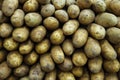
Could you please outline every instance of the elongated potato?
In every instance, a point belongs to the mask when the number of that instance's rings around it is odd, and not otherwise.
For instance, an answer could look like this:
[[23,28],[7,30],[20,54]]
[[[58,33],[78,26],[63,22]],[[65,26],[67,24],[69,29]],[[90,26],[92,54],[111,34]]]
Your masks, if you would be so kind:
[[66,0],[51,0],[56,9],[62,9],[65,5]]
[[45,80],[56,80],[57,76],[57,74],[56,70],[54,70],[50,72],[45,75]]
[[119,79],[116,73],[106,73],[105,75],[105,79],[103,80],[119,80]]
[[83,74],[83,67],[74,67],[72,70],[73,75],[76,77],[81,77]]

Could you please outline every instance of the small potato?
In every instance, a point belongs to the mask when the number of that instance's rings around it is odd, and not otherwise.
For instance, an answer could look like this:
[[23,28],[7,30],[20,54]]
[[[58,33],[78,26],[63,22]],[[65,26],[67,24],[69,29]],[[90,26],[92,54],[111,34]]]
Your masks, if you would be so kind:
[[0,80],[5,80],[10,74],[12,70],[10,70],[12,69],[8,67],[7,62],[4,62],[0,63]]
[[19,44],[19,43],[12,39],[14,38],[11,37],[9,38],[4,39],[3,46],[6,50],[11,51],[16,50],[18,48]]
[[49,17],[53,15],[55,11],[55,8],[53,4],[45,4],[47,5],[43,5],[40,12],[43,17]]
[[107,72],[114,73],[118,72],[120,68],[120,64],[118,60],[116,59],[114,60],[104,60],[103,65],[105,71]]
[[83,44],[84,46],[87,41],[88,35],[88,34],[87,30],[83,28],[79,28],[74,34],[72,38],[73,45],[74,47],[79,48],[83,46]]
[[21,27],[24,23],[24,18],[25,14],[23,10],[22,9],[19,9],[15,10],[15,11],[11,17],[10,19],[13,26],[16,27]]
[[116,27],[120,28],[120,17],[117,17],[118,21],[118,23],[117,23]]
[[61,30],[60,28],[52,32],[52,34],[50,36],[50,40],[52,44],[56,44],[56,45],[60,44],[64,41],[65,37],[63,33],[62,28]]
[[84,47],[85,54],[86,54],[88,58],[93,58],[99,55],[100,55],[101,51],[101,48],[99,42],[95,39],[91,37],[89,37]]
[[110,27],[112,28],[108,28],[106,32],[107,38],[111,43],[116,44],[120,43],[120,38],[119,33],[120,35],[120,29],[115,27]]
[[25,77],[22,77],[18,80],[30,80],[28,76],[23,76]]
[[15,75],[11,75],[5,80],[18,80],[18,77],[14,76]]
[[30,40],[29,40],[25,42],[20,44],[19,48],[19,52],[24,55],[25,54],[29,54],[32,50],[34,46],[33,42]]
[[84,66],[87,62],[87,58],[84,52],[82,51],[77,51],[73,53],[72,57],[72,61],[75,66]]
[[66,6],[71,6],[69,5],[75,4],[76,1],[74,0],[66,0]]
[[9,67],[14,68],[15,68],[21,65],[23,61],[23,56],[21,55],[20,54],[18,51],[14,51],[10,52],[7,56],[7,63]]
[[70,18],[77,18],[79,16],[80,10],[80,9],[77,5],[73,4],[74,5],[70,5],[67,10],[67,12]]
[[79,26],[79,22],[76,20],[69,20],[63,25],[62,29],[64,34],[66,35],[70,35],[74,34],[76,30],[77,30]]
[[78,19],[81,24],[87,25],[93,22],[95,18],[95,13],[90,9],[85,9],[81,11]]
[[59,69],[62,71],[68,71],[72,70],[73,66],[72,60],[68,57],[65,57],[64,62],[58,65]]
[[56,10],[55,12],[55,16],[60,22],[64,23],[68,21],[69,19],[68,13],[64,10],[62,9],[60,10]]
[[104,27],[112,27],[116,25],[117,25],[118,20],[117,19],[117,18],[114,14],[105,12],[102,13],[97,15],[95,19],[95,23],[96,23]]
[[13,28],[11,25],[11,24],[6,23],[2,23],[0,26],[0,37],[4,38],[8,37],[12,34]]
[[0,63],[1,63],[6,59],[7,51],[3,49],[1,49],[0,52]]
[[105,28],[103,26],[93,23],[91,24],[87,27],[88,31],[92,37],[93,37],[98,40],[104,39],[104,38],[106,34]]
[[38,59],[39,55],[34,51],[31,52],[24,57],[24,60],[25,64],[30,65],[32,65],[36,63]]
[[74,48],[71,40],[70,39],[66,39],[63,43],[62,46],[63,52],[64,50],[65,55],[69,56],[73,54],[74,50]]
[[32,12],[37,11],[39,5],[37,1],[35,0],[28,0],[24,3],[23,8],[23,10],[26,12]]
[[41,68],[40,64],[38,63],[34,65],[33,65],[30,70],[29,73],[29,80],[43,80],[43,78],[45,74],[46,73],[42,71]]
[[29,36],[29,32],[28,28],[24,27],[19,27],[21,28],[15,28],[12,33],[12,36],[15,41],[19,42],[23,42],[27,40]]
[[90,80],[90,76],[88,70],[89,69],[84,68],[84,70],[83,74],[80,78],[79,80]]
[[72,70],[73,75],[76,77],[81,77],[83,74],[83,68],[81,67],[74,67]]
[[44,26],[49,30],[54,30],[58,28],[59,26],[59,21],[54,17],[48,17],[44,19],[43,22]]
[[108,73],[106,74],[105,75],[105,79],[103,80],[119,80],[119,79],[116,73]]
[[27,26],[31,27],[35,27],[41,24],[42,20],[42,17],[39,13],[33,12],[29,13],[28,12],[25,16],[25,22]]
[[103,40],[100,42],[102,55],[105,59],[109,60],[113,60],[117,58],[117,54],[115,50],[111,44],[106,40]]
[[19,1],[17,0],[4,0],[2,6],[2,10],[6,17],[7,15],[8,17],[12,15],[17,8],[19,3]]
[[39,42],[43,40],[46,35],[46,30],[44,26],[40,25],[41,26],[38,26],[32,29],[31,34],[30,32],[30,37],[33,42]]
[[40,56],[40,61],[41,69],[46,72],[51,72],[53,69],[54,71],[55,65],[49,53],[47,53]]
[[60,74],[58,74],[58,76],[59,80],[76,80],[74,76],[71,72],[60,72]]
[[51,0],[53,5],[55,6],[55,9],[62,9],[65,5],[66,0]]
[[45,75],[45,80],[56,80],[57,76],[57,74],[56,70],[54,70],[50,72]]
[[51,0],[36,0],[41,4],[46,4],[50,3]]
[[98,56],[94,58],[88,60],[88,66],[89,70],[93,73],[97,73],[100,72],[101,68],[102,70],[102,65],[103,61],[101,56]]
[[60,46],[53,46],[51,49],[51,53],[52,59],[53,59],[55,63],[59,64],[64,62],[65,57],[62,49]]
[[29,71],[29,67],[25,65],[22,65],[18,67],[13,70],[15,76],[19,77],[23,77],[23,76],[27,75],[27,74]]

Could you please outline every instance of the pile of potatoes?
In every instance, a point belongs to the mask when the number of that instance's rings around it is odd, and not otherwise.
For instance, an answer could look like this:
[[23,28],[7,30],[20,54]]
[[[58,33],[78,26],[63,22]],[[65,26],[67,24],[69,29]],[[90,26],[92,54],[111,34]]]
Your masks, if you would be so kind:
[[120,0],[0,0],[0,80],[120,80]]

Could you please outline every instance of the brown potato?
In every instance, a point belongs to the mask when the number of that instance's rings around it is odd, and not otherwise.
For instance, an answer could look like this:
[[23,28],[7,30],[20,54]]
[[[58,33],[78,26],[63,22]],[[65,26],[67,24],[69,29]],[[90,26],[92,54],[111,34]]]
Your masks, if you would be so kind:
[[59,21],[54,17],[48,17],[44,19],[43,22],[44,26],[49,30],[54,30],[58,28],[59,26]]
[[69,5],[75,4],[76,1],[74,0],[66,0],[66,6],[71,6]]
[[55,65],[49,53],[47,53],[40,56],[40,61],[41,69],[46,72],[51,72],[53,69],[54,71]]
[[10,19],[13,26],[16,27],[21,27],[24,23],[24,18],[25,14],[23,10],[22,9],[19,9],[15,10],[15,11],[11,17]]
[[50,3],[51,0],[36,0],[41,4],[46,4]]
[[21,55],[20,54],[18,51],[14,51],[10,52],[7,56],[7,63],[9,67],[14,68],[15,68],[21,65],[23,61],[23,56]]
[[7,51],[3,49],[1,49],[0,52],[0,63],[1,63],[6,59]]
[[56,80],[57,74],[56,70],[54,70],[50,72],[45,75],[45,80]]
[[88,58],[93,58],[99,55],[100,55],[101,51],[101,48],[99,42],[95,39],[91,37],[89,37],[86,44],[85,44],[84,48],[85,54],[86,54]]
[[59,29],[53,31],[51,35],[50,36],[50,40],[52,44],[56,44],[56,45],[60,44],[64,41],[65,37],[63,33],[62,29],[59,28]]
[[76,20],[69,20],[63,25],[62,29],[64,34],[66,35],[70,35],[74,34],[76,30],[77,30],[79,26],[79,22]]
[[73,75],[76,77],[81,77],[83,74],[83,67],[74,67],[72,70]]
[[61,47],[59,46],[53,46],[51,49],[51,54],[52,58],[54,61],[54,62],[58,64],[63,63],[65,58],[64,53]]
[[111,44],[106,40],[103,40],[100,42],[102,55],[105,59],[109,60],[113,60],[117,58],[117,54],[115,50]]
[[5,38],[10,36],[13,30],[13,26],[12,28],[11,24],[6,23],[2,23],[0,26],[0,37]]
[[19,43],[12,39],[14,38],[11,37],[9,38],[4,39],[3,46],[6,50],[11,51],[16,50],[18,47]]
[[87,62],[87,58],[84,52],[82,51],[75,51],[72,56],[72,61],[75,66],[84,66]]
[[34,28],[33,29],[30,34],[30,37],[33,42],[39,42],[43,40],[46,35],[46,30],[44,26],[40,25],[41,26],[38,26]]
[[19,3],[18,0],[4,0],[2,5],[2,9],[3,13],[7,16],[11,16],[17,8]]
[[28,0],[24,3],[23,8],[23,10],[26,12],[32,12],[37,11],[37,10],[39,6],[38,2],[35,0]]
[[41,68],[40,64],[38,63],[34,65],[33,65],[30,70],[29,73],[29,79],[32,80],[43,80],[43,78],[45,74],[46,73],[42,71]]
[[0,64],[0,79],[3,80],[7,78],[10,74],[12,70],[10,70],[12,69],[8,67],[7,62],[3,62],[1,63]]
[[93,22],[95,18],[95,13],[90,9],[85,9],[81,11],[78,19],[81,24],[87,25]]
[[72,37],[72,40],[74,47],[79,48],[83,46],[83,44],[84,46],[86,42],[88,37],[88,33],[86,29],[82,28],[79,28],[74,34]]
[[62,9],[65,5],[66,0],[51,0],[53,5],[55,6],[55,9]]
[[105,75],[105,79],[103,80],[119,80],[119,79],[116,73],[106,73]]
[[40,11],[41,15],[44,17],[49,17],[53,15],[55,11],[55,8],[53,4],[45,4],[47,5],[43,5]]

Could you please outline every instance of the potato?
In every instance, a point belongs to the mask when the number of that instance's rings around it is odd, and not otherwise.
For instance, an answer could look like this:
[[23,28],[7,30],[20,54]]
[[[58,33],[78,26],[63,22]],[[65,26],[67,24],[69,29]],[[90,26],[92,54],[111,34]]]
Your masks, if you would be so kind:
[[117,17],[118,21],[118,23],[117,23],[116,27],[120,28],[120,17]]
[[46,73],[45,78],[45,80],[56,80],[56,74],[57,76],[56,70],[54,70],[48,73]]
[[13,30],[13,28],[11,24],[6,23],[2,23],[0,26],[0,37],[5,38],[10,36]]
[[87,58],[84,52],[82,51],[75,51],[72,56],[72,61],[75,66],[84,66],[87,62]]
[[49,30],[54,30],[58,28],[59,26],[59,21],[54,17],[48,17],[44,19],[43,22],[44,26]]
[[11,75],[5,80],[18,80],[18,77],[14,76],[15,75]]
[[55,8],[53,4],[45,4],[47,5],[43,5],[40,11],[41,15],[44,17],[49,17],[53,15],[55,11]]
[[15,68],[21,65],[23,61],[23,56],[21,55],[20,54],[18,51],[13,51],[9,52],[9,54],[7,56],[7,63],[9,67],[14,68]]
[[39,6],[38,2],[35,0],[28,0],[24,3],[23,8],[23,10],[26,12],[32,12],[37,11],[37,10]]
[[98,40],[104,39],[106,34],[105,28],[102,26],[95,23],[90,24],[87,28],[87,29],[91,36]]
[[94,58],[88,60],[88,66],[89,70],[93,73],[97,73],[100,72],[101,68],[102,70],[102,65],[103,61],[101,56],[98,56]]
[[13,26],[16,27],[21,27],[24,23],[24,18],[25,14],[23,10],[22,9],[19,9],[15,10],[15,11],[11,17],[10,19]]
[[41,24],[42,20],[42,16],[38,13],[34,12],[29,12],[31,13],[27,13],[25,16],[25,22],[27,26],[31,27],[35,27]]
[[106,32],[107,38],[110,42],[114,44],[118,44],[120,42],[120,38],[119,33],[120,35],[120,29],[115,27],[110,27],[112,28],[108,28]]
[[104,1],[106,5],[106,10],[111,12],[110,5],[110,4],[112,0],[104,0]]
[[7,15],[8,17],[12,15],[17,8],[19,3],[18,0],[11,0],[13,1],[9,0],[4,0],[2,6],[2,10],[6,17]]
[[115,50],[111,44],[106,40],[103,40],[100,42],[102,55],[105,59],[109,60],[113,60],[116,59],[117,55],[116,51]]
[[29,71],[29,67],[25,65],[22,65],[18,67],[13,70],[15,76],[20,77],[27,75],[27,74]]
[[70,39],[66,39],[66,41],[65,39],[62,45],[62,48],[64,52],[65,55],[69,56],[73,54],[74,50],[74,48],[71,40]]
[[89,80],[104,80],[104,73],[101,69],[101,71],[97,73],[91,73],[91,79]]
[[64,10],[62,9],[60,10],[56,10],[54,14],[55,14],[55,16],[60,22],[64,23],[68,21],[69,19],[68,13]]
[[62,71],[68,71],[72,70],[73,66],[72,60],[68,57],[65,57],[64,62],[58,65],[59,69]]
[[46,4],[50,3],[51,0],[36,0],[41,4]]
[[101,48],[99,42],[95,39],[91,37],[88,37],[88,39],[84,47],[85,54],[86,54],[88,58],[93,58],[99,55],[100,55],[101,51]]
[[38,26],[32,29],[31,34],[30,32],[30,37],[33,42],[39,42],[43,40],[46,35],[46,30],[44,26],[40,25],[41,26]]
[[55,65],[49,53],[47,53],[40,56],[40,61],[41,69],[46,72],[51,72],[53,69],[54,71]]
[[46,73],[42,71],[41,68],[40,64],[38,63],[34,65],[33,65],[30,70],[29,73],[29,79],[32,80],[43,80],[43,78],[45,74]]
[[84,44],[85,45],[86,42],[88,37],[88,33],[86,29],[82,28],[79,28],[74,34],[72,37],[73,46],[77,48],[81,48]]
[[23,42],[27,40],[29,36],[29,32],[28,27],[27,29],[24,25],[24,27],[16,28],[13,30],[12,35],[13,39],[18,42]]
[[1,49],[0,52],[0,63],[1,63],[6,59],[7,51],[3,49]]
[[50,46],[50,41],[47,39],[45,39],[39,43],[35,45],[35,49],[38,54],[43,54],[47,52],[49,50]]
[[117,18],[114,14],[106,12],[104,12],[102,13],[97,15],[95,19],[95,23],[96,23],[106,28],[108,27],[112,27],[116,25],[117,25],[118,20],[117,19]]
[[100,13],[105,11],[106,9],[106,5],[104,0],[94,0],[94,3],[92,4],[92,8],[95,12]]
[[76,80],[74,76],[71,72],[60,72],[60,74],[58,74],[58,76],[59,80]]
[[30,40],[27,41],[22,43],[21,43],[19,47],[19,52],[24,55],[25,54],[29,54],[32,50],[34,46],[33,42]]
[[79,16],[80,10],[80,9],[77,5],[73,4],[71,5],[67,8],[67,12],[70,18],[77,18]]
[[120,43],[119,43],[115,45],[114,46],[114,47],[118,57],[120,57]]
[[120,68],[120,64],[118,60],[116,59],[114,60],[104,60],[103,65],[105,71],[107,72],[114,73],[118,72]]
[[[3,13],[1,9],[0,11],[0,24],[3,23],[7,22],[8,20],[8,19]],[[4,0],[0,0],[1,1],[2,1]],[[0,3],[1,5],[1,2]],[[0,8],[1,8],[1,7],[0,6]]]
[[20,80],[29,80],[29,77],[27,76],[23,76],[25,77],[21,77]]
[[105,79],[103,80],[119,80],[119,79],[116,73],[108,73],[106,74],[105,75]]
[[8,38],[6,38],[3,43],[3,47],[7,50],[10,51],[16,50],[18,47],[19,43],[12,39],[14,38],[10,37]]
[[0,64],[0,79],[3,80],[7,78],[10,74],[12,70],[10,70],[12,69],[8,67],[7,62],[3,62],[1,63]]
[[54,30],[50,36],[50,40],[52,44],[56,44],[56,45],[60,44],[64,41],[65,37],[61,28]]
[[85,9],[81,11],[78,19],[81,24],[87,25],[93,22],[95,18],[95,13],[90,9]]
[[74,67],[72,70],[73,75],[76,77],[81,77],[83,74],[83,67]]
[[63,63],[65,58],[64,53],[61,47],[59,46],[53,46],[51,49],[51,54],[52,58],[54,61],[54,62],[58,64]]
[[77,5],[81,8],[79,9],[83,9],[90,8],[92,4],[90,0],[76,0]]
[[80,78],[79,80],[90,80],[90,76],[88,70],[89,69],[84,68],[84,70],[83,74]]
[[51,0],[53,5],[55,6],[55,9],[62,9],[65,5],[66,0]]
[[71,6],[69,5],[75,4],[75,0],[66,0],[66,6]]
[[63,25],[62,29],[64,34],[66,35],[70,35],[74,34],[76,30],[77,30],[79,26],[79,22],[76,20],[69,20]]

